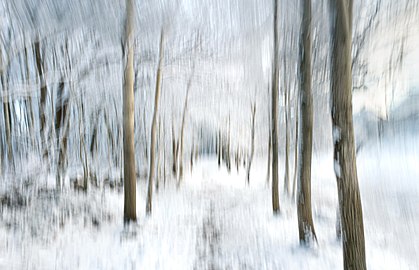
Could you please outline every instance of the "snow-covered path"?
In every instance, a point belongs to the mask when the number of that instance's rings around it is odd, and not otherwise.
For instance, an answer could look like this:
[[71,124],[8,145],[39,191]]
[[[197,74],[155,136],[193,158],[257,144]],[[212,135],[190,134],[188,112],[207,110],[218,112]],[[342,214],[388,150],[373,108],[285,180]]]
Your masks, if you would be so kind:
[[[13,213],[4,209],[0,226],[0,269],[212,269],[342,269],[342,248],[335,235],[336,187],[332,171],[324,168],[330,167],[329,161],[315,158],[313,169],[313,216],[320,245],[310,248],[303,248],[298,245],[297,219],[295,205],[281,193],[281,214],[274,218],[271,208],[271,192],[266,183],[266,160],[256,161],[252,170],[250,187],[246,185],[244,169],[228,173],[224,167],[219,169],[214,159],[202,159],[194,168],[193,173],[187,173],[179,189],[172,185],[161,188],[154,198],[153,214],[150,218],[145,217],[146,182],[139,181],[137,198],[138,224],[125,229],[122,220],[123,199],[122,193],[115,190],[92,191],[88,194],[69,192],[53,199],[42,199],[38,196],[27,208]],[[368,269],[417,269],[418,259],[417,235],[413,234],[418,223],[416,206],[418,192],[417,185],[379,185],[376,180],[360,184],[364,205]],[[360,179],[372,177],[391,183],[364,169],[374,167],[364,162],[360,164]],[[404,223],[397,228],[391,227],[400,222]],[[410,236],[413,241],[403,242]]]

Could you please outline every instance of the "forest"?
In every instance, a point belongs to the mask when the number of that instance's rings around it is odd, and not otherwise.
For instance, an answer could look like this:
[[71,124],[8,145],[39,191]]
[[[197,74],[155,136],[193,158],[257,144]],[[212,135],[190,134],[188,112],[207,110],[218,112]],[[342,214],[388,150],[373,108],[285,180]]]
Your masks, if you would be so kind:
[[59,0],[0,0],[0,269],[284,269],[419,269],[419,75],[419,0]]

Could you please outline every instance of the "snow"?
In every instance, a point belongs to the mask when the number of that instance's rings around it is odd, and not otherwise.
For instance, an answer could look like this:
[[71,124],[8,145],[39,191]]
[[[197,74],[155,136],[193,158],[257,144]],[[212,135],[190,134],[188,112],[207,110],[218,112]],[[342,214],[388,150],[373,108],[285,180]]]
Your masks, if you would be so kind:
[[[145,205],[146,185],[144,180],[139,181],[137,198],[138,223],[125,229],[122,221],[123,195],[121,191],[107,189],[93,189],[87,194],[66,190],[59,196],[47,193],[33,197],[27,207],[16,210],[3,207],[1,212],[0,239],[0,269],[235,269],[342,269],[342,248],[335,235],[337,196],[334,174],[330,165],[333,161],[331,155],[320,155],[313,158],[313,216],[319,242],[317,246],[307,248],[299,247],[296,209],[293,201],[281,193],[281,214],[276,217],[272,216],[270,189],[266,183],[266,159],[257,159],[252,170],[250,186],[245,185],[245,168],[230,173],[224,168],[219,169],[216,160],[211,158],[202,159],[187,176],[179,190],[172,184],[162,187],[155,197],[152,218],[145,217]],[[414,165],[415,157],[411,154],[402,165],[403,173],[398,174],[398,166],[386,166],[394,161],[391,150],[383,151],[380,161],[374,157],[372,150],[359,156],[359,175],[364,212],[367,258],[368,269],[417,269],[419,251],[418,242],[419,213],[417,207],[419,198],[418,169]],[[392,176],[398,175],[397,181]]]
[[336,126],[334,126],[333,129],[332,133],[333,137],[333,141],[334,143],[338,142],[341,138],[341,131],[340,127]]
[[341,176],[341,168],[339,164],[338,160],[334,160],[334,170],[337,177],[340,178]]

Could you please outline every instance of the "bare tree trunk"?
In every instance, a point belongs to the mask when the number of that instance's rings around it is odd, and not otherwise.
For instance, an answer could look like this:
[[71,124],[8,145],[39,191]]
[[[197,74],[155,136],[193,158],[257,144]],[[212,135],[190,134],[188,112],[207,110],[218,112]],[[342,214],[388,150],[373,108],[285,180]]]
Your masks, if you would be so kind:
[[[28,95],[28,101],[26,102],[28,108],[28,128],[30,139],[29,137],[30,145],[32,149],[36,147],[35,139],[34,116],[34,112],[32,102],[32,95]],[[29,49],[25,48],[25,53],[26,73],[26,78],[28,82],[30,81],[30,77],[29,58],[28,50]]]
[[289,97],[288,88],[286,87],[284,93],[285,91],[285,164],[284,185],[284,193],[289,196],[290,194],[290,190],[289,163],[289,138],[290,134],[289,129]]
[[41,95],[39,113],[40,120],[41,148],[43,152],[43,158],[48,160],[49,151],[48,153],[47,139],[47,135],[45,134],[46,130],[46,108],[47,88],[45,79],[44,74],[44,63],[41,57],[40,46],[39,40],[34,44],[35,50],[36,63],[38,72],[39,80],[41,87]]
[[13,161],[13,156],[11,134],[11,117],[10,100],[8,97],[7,100],[3,102],[4,119],[5,123],[6,135],[7,153],[8,163],[10,165],[12,165]]
[[58,165],[56,179],[56,185],[58,190],[60,190],[62,185],[61,179],[63,178],[64,170],[66,166],[66,160],[67,142],[69,129],[68,128],[68,118],[67,114],[68,104],[68,97],[65,97],[65,86],[63,82],[61,82],[58,89],[57,98],[57,106],[55,120],[55,128],[57,139],[57,145],[59,153],[58,160]]
[[298,170],[297,165],[298,167],[298,151],[299,131],[299,108],[298,103],[299,105],[299,101],[298,94],[296,100],[295,119],[295,139],[294,158],[294,175],[293,184],[292,197],[292,201],[295,201],[296,191],[296,186]]
[[160,163],[161,157],[161,146],[162,142],[161,137],[161,117],[159,117],[158,134],[158,144],[157,149],[158,147],[157,154],[157,170],[158,170],[155,184],[156,192],[158,192],[160,183],[161,175],[161,161]]
[[278,0],[274,0],[274,26],[273,24],[274,32],[274,44],[273,48],[274,52],[274,56],[272,60],[272,72],[272,87],[271,91],[272,97],[272,115],[271,113],[272,121],[272,149],[273,153],[272,160],[272,202],[273,210],[274,214],[279,214],[280,210],[279,199],[278,174],[278,109],[278,84],[279,78],[278,55],[279,51],[278,32]]
[[[284,179],[284,194],[289,197],[290,193],[290,186],[289,153],[289,143],[290,139],[289,138],[290,134],[289,129],[289,109],[290,105],[289,98],[289,84],[290,80],[288,75],[286,71],[287,71],[287,59],[286,50],[283,50],[283,70],[284,68],[283,77],[283,86],[284,90],[285,112],[285,157],[284,164],[285,168]],[[289,43],[288,42],[288,36],[286,33],[284,40],[285,44]]]
[[143,132],[143,140],[142,138],[144,149],[144,157],[147,161],[149,157],[148,152],[149,154],[148,147],[147,129],[146,118],[146,108],[144,105],[142,118]]
[[148,188],[146,206],[146,214],[151,216],[152,208],[153,181],[155,171],[155,152],[156,152],[155,148],[157,133],[157,119],[159,111],[159,100],[161,88],[161,73],[163,57],[163,47],[164,37],[163,30],[162,28],[160,37],[159,56],[159,60],[156,79],[156,84],[154,106],[154,110],[152,124],[151,134],[150,155],[150,164],[149,171]]
[[331,1],[332,20],[332,37],[333,45],[332,50],[331,95],[331,110],[333,130],[334,148],[334,166],[337,180],[339,203],[342,229],[343,243],[343,261],[345,270],[353,269],[362,270],[366,268],[365,245],[362,206],[357,175],[355,148],[352,112],[352,75],[351,64],[352,30],[352,0],[338,0],[336,1]]
[[188,104],[188,100],[192,82],[192,79],[194,74],[195,68],[195,63],[192,68],[192,72],[188,80],[186,94],[184,104],[182,118],[181,132],[180,135],[181,136],[180,141],[180,154],[178,158],[177,157],[179,164],[179,172],[178,185],[179,185],[183,178],[183,163],[184,135],[184,131],[185,127],[187,110]]
[[239,151],[237,148],[235,155],[235,163],[237,172],[239,172],[239,166],[240,162],[239,155]]
[[[93,128],[92,137],[91,135],[90,144],[90,148],[89,146],[90,153],[93,159],[95,153],[97,150],[97,141],[98,123],[98,119],[100,115],[101,111],[99,108],[96,113],[91,115],[91,121]],[[98,117],[95,119],[94,118],[94,116]]]
[[218,142],[217,146],[218,162],[218,166],[220,169],[221,164],[222,154],[222,144],[221,135],[221,131],[219,131],[218,134]]
[[231,155],[230,151],[231,145],[231,128],[230,117],[229,115],[228,122],[228,140],[226,148],[226,166],[229,173],[231,172]]
[[123,104],[123,134],[124,174],[124,222],[136,221],[136,180],[134,134],[134,47],[134,14],[135,6],[133,0],[126,0],[127,15],[125,29],[125,47],[124,52],[126,55],[126,62],[124,81]]
[[172,155],[173,159],[172,164],[172,172],[174,177],[177,177],[177,155],[178,157],[177,150],[177,140],[175,136],[174,126],[174,122],[172,118]]
[[[11,122],[12,124],[11,113],[11,104],[10,99],[6,93],[6,97],[2,98],[4,116],[4,120],[6,132],[6,140],[7,154],[8,164],[14,166],[13,164],[12,137]],[[3,70],[1,70],[0,77],[1,83],[3,87],[3,90],[6,91],[7,87],[7,80],[6,78]]]
[[[83,189],[86,193],[88,189],[88,179],[89,175],[88,164],[88,159],[85,144],[85,134],[81,131],[84,130],[84,118],[83,120],[84,112],[84,108],[83,104],[81,100],[83,99],[82,93],[80,99],[80,100],[77,101],[78,112],[79,120],[78,118],[79,124],[79,140],[80,138],[79,158],[83,165]],[[106,118],[106,113],[105,116],[105,121],[107,121]]]
[[301,92],[300,101],[302,133],[299,153],[298,182],[297,204],[298,224],[300,244],[307,245],[315,240],[317,241],[312,215],[311,198],[311,172],[312,150],[313,111],[313,101],[311,85],[312,76],[311,73],[311,53],[312,49],[311,34],[311,0],[303,0],[303,7],[302,28],[300,40],[300,86]]
[[[167,147],[163,146],[163,185],[165,189],[166,186],[166,148]],[[164,141],[165,143],[165,138]]]
[[190,170],[192,173],[194,162],[194,141],[193,139],[192,144],[190,156]]
[[250,182],[250,172],[253,159],[254,155],[254,149],[255,131],[255,119],[256,107],[256,103],[253,103],[251,107],[251,148],[250,152],[249,161],[247,169],[247,183],[249,186]]
[[271,159],[272,155],[272,146],[271,131],[269,131],[269,136],[268,141],[269,139],[268,146],[268,154],[267,171],[267,181],[266,179],[267,186],[269,186],[270,180],[271,171],[272,165]]

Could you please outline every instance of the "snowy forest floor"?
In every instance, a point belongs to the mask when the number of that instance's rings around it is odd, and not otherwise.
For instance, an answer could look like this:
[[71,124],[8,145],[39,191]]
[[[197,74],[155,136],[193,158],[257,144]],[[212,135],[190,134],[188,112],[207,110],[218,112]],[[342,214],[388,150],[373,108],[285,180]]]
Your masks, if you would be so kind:
[[[121,189],[91,189],[87,194],[68,189],[58,195],[51,191],[29,191],[11,207],[6,203],[2,203],[0,215],[0,269],[342,269],[342,249],[335,232],[337,197],[336,185],[331,167],[332,159],[329,155],[315,157],[313,161],[313,213],[319,244],[306,249],[298,245],[297,217],[294,203],[281,192],[281,215],[273,217],[271,207],[271,192],[266,183],[266,161],[258,159],[252,170],[250,187],[245,184],[245,171],[242,167],[238,173],[234,170],[229,174],[224,167],[219,169],[215,159],[200,159],[192,173],[188,173],[179,189],[173,184],[162,187],[155,196],[152,217],[146,218],[145,212],[146,182],[142,179],[138,181],[137,203],[138,223],[125,229],[123,223],[123,193]],[[361,154],[358,158],[358,164],[365,224],[368,269],[419,269],[419,170],[415,156],[406,153],[402,161],[395,162],[391,150],[380,154],[380,160],[371,158],[377,153]]]

